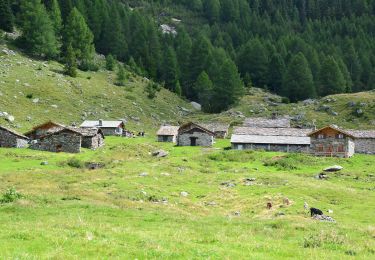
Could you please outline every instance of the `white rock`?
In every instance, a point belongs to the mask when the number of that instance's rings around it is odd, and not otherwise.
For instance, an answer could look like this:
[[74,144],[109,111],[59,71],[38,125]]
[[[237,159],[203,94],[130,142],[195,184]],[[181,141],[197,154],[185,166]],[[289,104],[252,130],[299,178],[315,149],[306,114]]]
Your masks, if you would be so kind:
[[201,104],[200,104],[196,102],[192,102],[190,103],[193,107],[193,108],[199,111],[201,111],[202,107]]
[[39,102],[39,98],[36,98],[31,101],[34,103],[38,103]]
[[335,166],[331,166],[324,169],[325,172],[335,172],[340,171],[344,168],[343,167],[338,165],[333,165]]
[[187,197],[189,195],[188,192],[186,192],[184,191],[179,194],[183,197]]
[[10,122],[14,122],[15,118],[12,116],[10,115],[5,119]]

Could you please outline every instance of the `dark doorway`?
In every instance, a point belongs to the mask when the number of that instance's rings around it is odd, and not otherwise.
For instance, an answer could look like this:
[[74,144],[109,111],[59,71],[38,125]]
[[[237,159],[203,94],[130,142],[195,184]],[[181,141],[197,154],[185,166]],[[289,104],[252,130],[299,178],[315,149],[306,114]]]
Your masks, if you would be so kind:
[[190,137],[190,146],[196,146],[197,144],[197,139],[199,138],[195,137]]
[[56,146],[56,152],[58,153],[62,152],[62,145],[60,144]]

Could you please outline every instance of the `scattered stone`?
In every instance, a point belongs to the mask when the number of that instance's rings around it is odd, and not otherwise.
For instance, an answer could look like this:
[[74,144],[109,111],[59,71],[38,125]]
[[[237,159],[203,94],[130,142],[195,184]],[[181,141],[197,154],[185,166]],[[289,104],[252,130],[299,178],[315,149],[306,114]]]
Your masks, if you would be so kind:
[[208,206],[215,206],[218,204],[216,202],[212,201],[208,202],[206,202],[205,205]]
[[169,153],[163,150],[159,150],[155,151],[151,154],[155,157],[156,157],[160,158],[165,157],[169,155]]
[[231,188],[236,186],[236,184],[229,181],[221,183],[221,185],[226,187]]
[[340,171],[344,168],[343,167],[338,165],[333,165],[335,166],[331,166],[324,169],[324,172],[335,172]]
[[288,206],[289,204],[290,206],[290,200],[288,198],[284,198],[283,201],[284,204]]
[[285,216],[285,213],[281,212],[278,212],[274,215],[277,217],[281,216]]
[[198,103],[196,102],[192,102],[190,103],[195,110],[201,111],[202,110],[202,106]]
[[183,197],[187,197],[189,195],[188,192],[186,192],[184,191],[179,194]]
[[105,165],[102,163],[90,162],[86,164],[86,168],[90,170],[96,170],[104,167]]
[[336,116],[340,115],[336,112],[334,111],[333,111],[331,111],[331,115]]
[[58,106],[54,104],[50,106],[53,108],[56,108],[57,110]]
[[144,177],[148,176],[148,173],[144,172],[142,173],[141,174],[140,172],[139,177]]
[[10,115],[9,114],[6,118],[7,121],[12,123],[12,122],[16,121],[15,120],[14,116]]
[[333,210],[332,209],[328,209],[328,213],[331,214],[333,214]]
[[39,98],[36,98],[31,101],[36,104],[37,103],[39,103]]
[[355,107],[356,106],[356,102],[352,101],[348,102],[347,106],[350,107]]
[[170,176],[172,174],[166,173],[162,173],[159,175],[166,176]]
[[235,216],[239,216],[237,217],[241,216],[241,212],[240,211],[237,211],[233,212],[234,217]]
[[27,83],[22,84],[26,87],[30,87],[31,85],[28,83]]
[[302,104],[306,106],[308,105],[312,105],[316,102],[315,101],[314,99],[308,99],[303,101],[302,100]]
[[336,222],[332,217],[324,215],[314,215],[312,218],[319,221],[327,222],[331,222],[335,223]]
[[356,112],[355,112],[357,116],[360,116],[364,114],[363,110],[361,109],[356,109]]
[[328,179],[328,177],[325,173],[321,173],[314,178],[318,179]]
[[49,164],[48,161],[43,161],[43,163],[42,161],[40,165],[44,166]]

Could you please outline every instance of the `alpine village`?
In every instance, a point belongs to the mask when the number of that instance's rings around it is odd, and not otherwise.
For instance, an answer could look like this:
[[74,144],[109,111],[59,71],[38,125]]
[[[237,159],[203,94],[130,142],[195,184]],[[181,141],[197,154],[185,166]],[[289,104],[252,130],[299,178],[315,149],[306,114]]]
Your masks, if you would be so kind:
[[375,0],[101,0],[0,0],[0,259],[375,259]]

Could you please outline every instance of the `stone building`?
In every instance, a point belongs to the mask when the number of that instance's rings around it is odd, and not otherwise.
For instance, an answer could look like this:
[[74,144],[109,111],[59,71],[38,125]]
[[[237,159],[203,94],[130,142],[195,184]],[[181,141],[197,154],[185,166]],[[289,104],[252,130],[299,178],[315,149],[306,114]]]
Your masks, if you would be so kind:
[[61,130],[67,127],[64,126],[64,125],[50,121],[47,122],[42,124],[34,127],[33,129],[26,133],[25,132],[25,136],[26,136],[32,140],[38,139],[42,137]]
[[111,121],[97,120],[95,121],[85,121],[81,124],[80,128],[100,128],[105,136],[122,136],[125,128],[125,125],[123,121]]
[[348,130],[345,132],[347,132],[353,136],[354,136],[355,150],[356,153],[365,154],[375,154],[375,130]]
[[27,146],[29,138],[25,136],[5,127],[0,126],[0,147],[7,148],[23,148]]
[[337,126],[331,125],[312,132],[308,134],[311,140],[311,146],[310,148],[311,154],[318,156],[340,157],[345,158],[352,157],[355,152],[355,144],[353,135],[345,131],[340,129]]
[[104,141],[105,138],[103,133],[101,129],[95,128],[69,128],[73,130],[80,133],[82,138],[81,145],[82,148],[92,149],[94,150],[99,148],[103,146],[105,142]]
[[180,127],[178,132],[177,143],[178,146],[202,146],[209,147],[213,146],[215,133],[197,124],[193,123],[189,123],[185,124]]
[[31,143],[30,148],[36,150],[54,152],[79,153],[81,151],[82,139],[82,134],[75,130],[68,128],[64,128],[43,136],[38,139],[34,139]]
[[177,142],[177,138],[179,127],[180,126],[161,126],[157,133],[157,136],[158,142],[171,142],[175,143]]
[[264,150],[268,151],[291,152],[309,152],[310,143],[310,139],[307,135],[311,132],[311,129],[285,128],[264,128],[242,127],[238,127],[234,129],[233,134],[231,138],[232,149],[239,150]]
[[244,128],[245,127],[260,128],[289,128],[291,127],[290,120],[289,118],[278,118],[274,116],[271,118],[246,118],[243,123]]
[[229,124],[215,123],[199,123],[199,125],[215,133],[215,138],[218,138],[223,139],[227,137],[229,132]]

